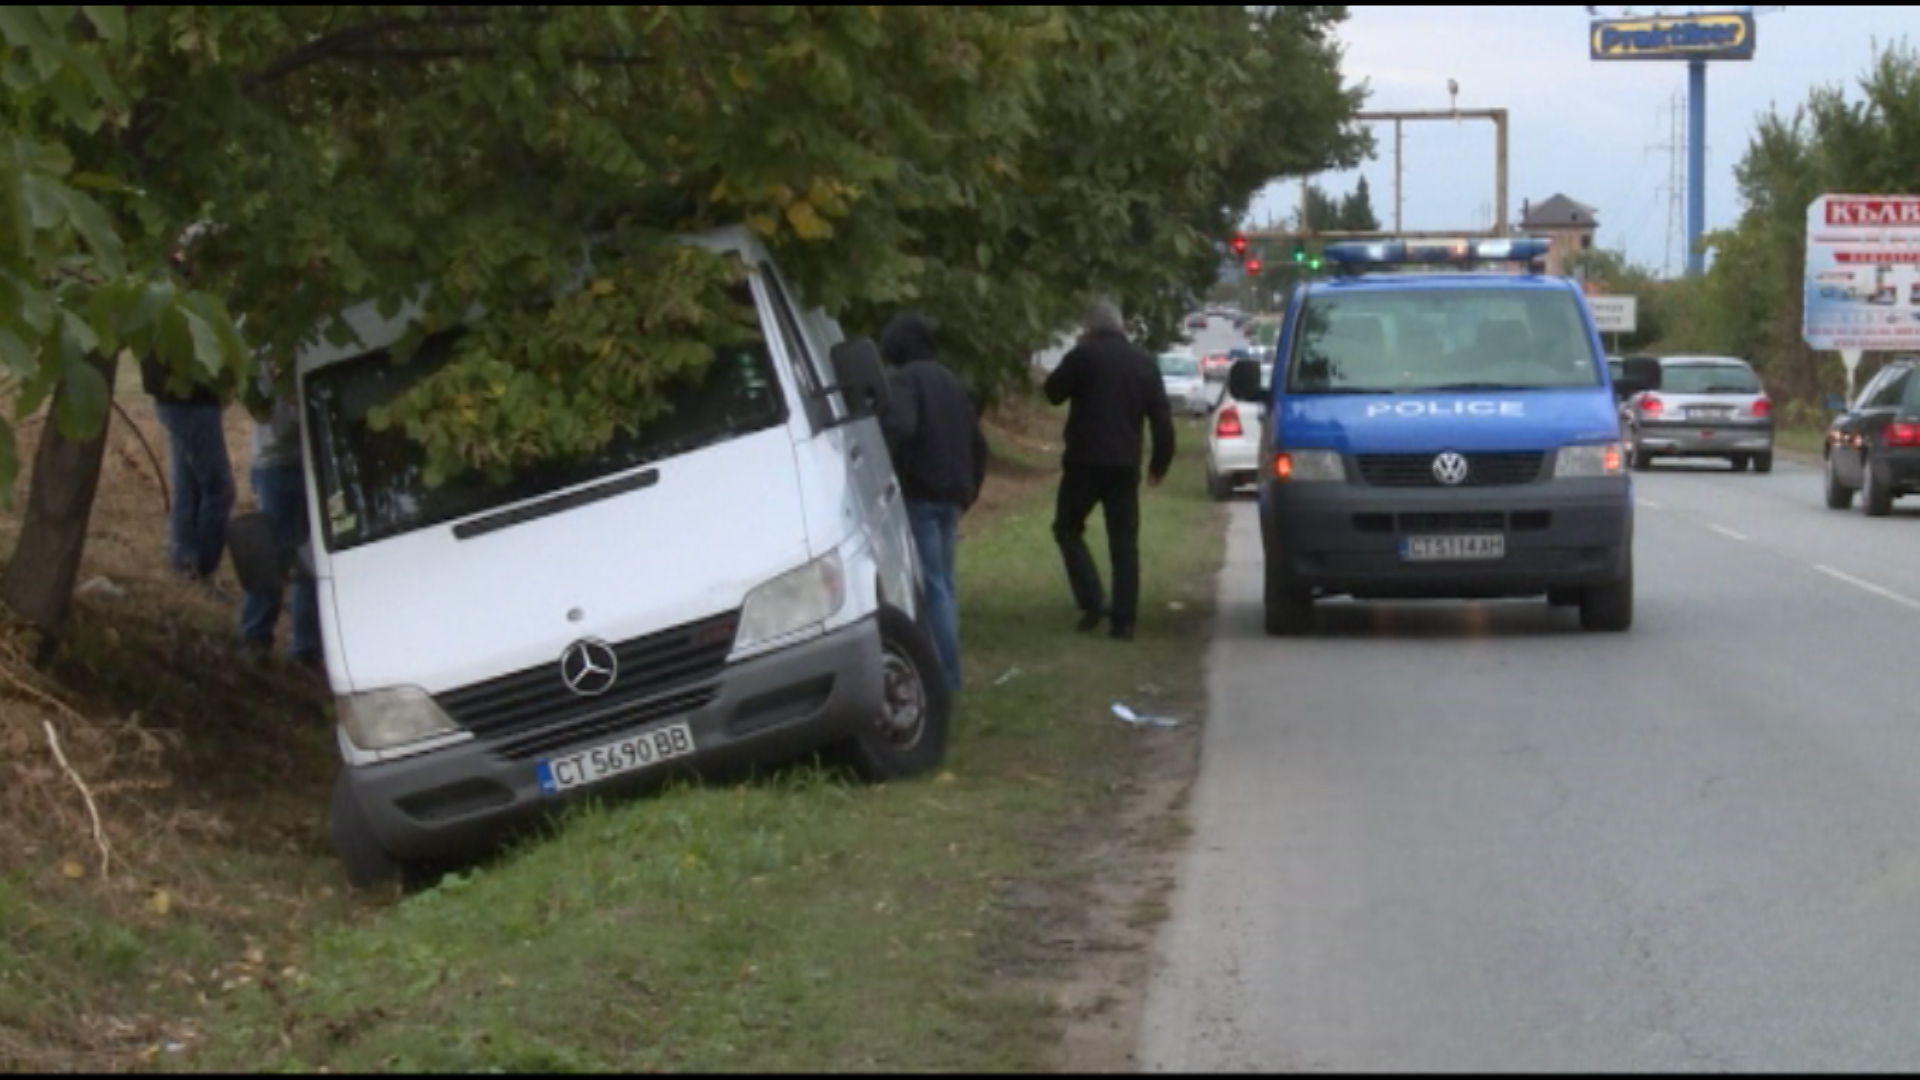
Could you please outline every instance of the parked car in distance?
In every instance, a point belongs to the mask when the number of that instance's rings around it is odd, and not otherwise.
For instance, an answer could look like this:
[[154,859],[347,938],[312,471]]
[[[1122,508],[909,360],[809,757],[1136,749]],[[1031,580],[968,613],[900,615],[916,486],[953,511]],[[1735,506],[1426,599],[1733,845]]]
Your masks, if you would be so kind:
[[[1206,482],[1209,496],[1216,501],[1226,501],[1238,488],[1257,484],[1259,469],[1259,446],[1265,411],[1264,401],[1238,401],[1224,394],[1210,419],[1206,445]],[[1267,363],[1262,369],[1262,389],[1270,389],[1273,367]]]
[[1189,351],[1178,350],[1160,354],[1158,364],[1171,408],[1176,415],[1201,416],[1207,413],[1214,397],[1201,374],[1199,360]]
[[[1861,496],[1863,512],[1872,517],[1889,516],[1895,498],[1920,493],[1920,357],[1903,357],[1887,365],[1861,392],[1851,408],[1842,408],[1828,430],[1824,447],[1826,506],[1841,511],[1852,506],[1856,493]],[[1844,402],[1834,398],[1829,405],[1844,406]]]
[[1638,471],[1647,471],[1658,458],[1724,458],[1739,472],[1750,467],[1760,473],[1771,473],[1774,453],[1774,423],[1771,401],[1752,366],[1738,358],[1705,356],[1660,357],[1661,380],[1659,389],[1631,395],[1625,403],[1626,436],[1632,465]]
[[1201,372],[1203,380],[1210,383],[1224,383],[1232,363],[1230,356],[1225,353],[1210,353],[1201,360]]

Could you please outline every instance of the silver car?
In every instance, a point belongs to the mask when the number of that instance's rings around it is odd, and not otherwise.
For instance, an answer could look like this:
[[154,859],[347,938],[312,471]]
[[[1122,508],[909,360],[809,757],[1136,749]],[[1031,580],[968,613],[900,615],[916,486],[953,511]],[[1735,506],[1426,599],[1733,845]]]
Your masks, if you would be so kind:
[[1202,376],[1199,359],[1190,352],[1176,351],[1159,355],[1158,364],[1172,411],[1177,415],[1205,416],[1219,396],[1219,388],[1208,385]]
[[1635,395],[1625,402],[1626,436],[1634,469],[1646,472],[1658,458],[1723,458],[1738,472],[1750,467],[1763,474],[1772,471],[1775,429],[1771,401],[1754,369],[1743,360],[1728,357],[1682,356],[1660,358],[1661,388]]

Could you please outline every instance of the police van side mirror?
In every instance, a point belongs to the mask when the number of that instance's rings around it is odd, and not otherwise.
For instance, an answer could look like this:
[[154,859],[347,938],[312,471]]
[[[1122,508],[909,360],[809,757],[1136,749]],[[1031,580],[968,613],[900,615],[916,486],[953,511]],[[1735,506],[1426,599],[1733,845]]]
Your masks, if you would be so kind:
[[842,395],[851,419],[860,419],[880,415],[889,404],[889,386],[878,350],[871,340],[865,338],[838,343],[830,352],[837,383],[834,391]]
[[1623,375],[1615,381],[1616,394],[1622,401],[1641,393],[1659,390],[1663,381],[1661,366],[1656,358],[1632,358],[1625,361]]
[[1228,382],[1229,395],[1236,401],[1254,403],[1262,401],[1265,395],[1262,385],[1262,365],[1256,360],[1242,360],[1234,363],[1229,369]]

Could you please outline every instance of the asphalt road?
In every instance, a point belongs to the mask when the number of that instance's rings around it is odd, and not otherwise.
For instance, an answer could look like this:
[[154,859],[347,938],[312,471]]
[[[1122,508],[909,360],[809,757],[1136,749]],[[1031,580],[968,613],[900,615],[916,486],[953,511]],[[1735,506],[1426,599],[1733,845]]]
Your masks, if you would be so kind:
[[1319,637],[1281,642],[1260,632],[1258,529],[1250,502],[1234,507],[1191,848],[1173,914],[1160,940],[1139,1061],[1147,1071],[1912,1070],[1920,1052],[1920,499],[1898,503],[1892,520],[1825,510],[1817,471],[1783,463],[1771,477],[1680,465],[1638,477],[1637,624],[1629,635],[1583,635],[1575,614],[1538,603],[1323,605]]

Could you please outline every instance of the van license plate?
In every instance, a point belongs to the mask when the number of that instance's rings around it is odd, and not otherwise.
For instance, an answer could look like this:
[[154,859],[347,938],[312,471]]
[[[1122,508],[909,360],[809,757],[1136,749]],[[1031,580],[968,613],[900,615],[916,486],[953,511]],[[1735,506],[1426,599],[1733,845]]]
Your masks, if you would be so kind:
[[537,775],[542,792],[550,795],[593,784],[614,776],[636,771],[670,760],[691,755],[695,748],[689,724],[679,723],[653,729],[589,750],[538,762]]
[[1401,553],[1404,561],[1413,562],[1483,561],[1504,559],[1505,555],[1505,535],[1478,535],[1474,536],[1433,536],[1409,537],[1402,540]]

